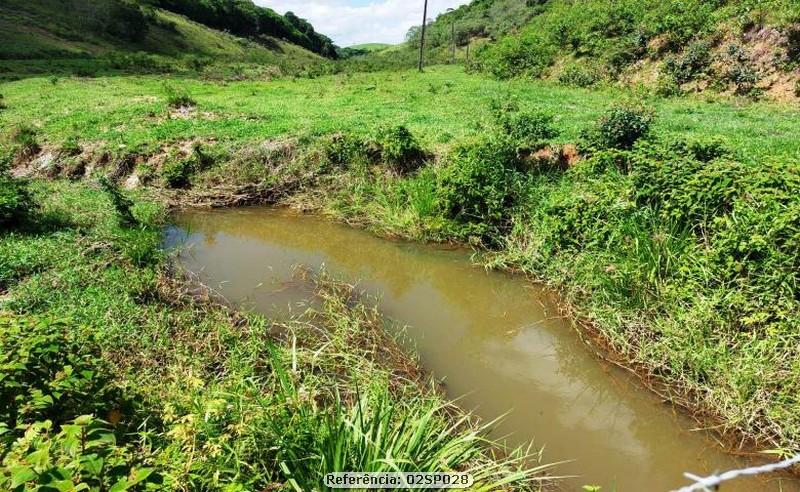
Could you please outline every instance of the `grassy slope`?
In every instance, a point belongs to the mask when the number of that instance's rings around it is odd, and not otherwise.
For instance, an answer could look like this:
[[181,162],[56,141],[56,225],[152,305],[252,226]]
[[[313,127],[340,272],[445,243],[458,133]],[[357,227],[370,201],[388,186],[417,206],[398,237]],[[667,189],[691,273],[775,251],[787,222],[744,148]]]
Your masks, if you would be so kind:
[[395,46],[391,44],[381,43],[365,43],[363,44],[349,46],[348,48],[356,50],[361,50],[370,52],[379,51]]
[[[182,58],[189,55],[231,62],[239,61],[278,64],[286,58],[298,64],[308,64],[321,60],[318,56],[297,46],[275,38],[270,48],[223,33],[191,21],[182,16],[162,10],[156,10],[155,18],[148,22],[147,34],[142,40],[134,42],[95,32],[82,23],[81,16],[64,16],[59,13],[64,7],[63,3],[51,0],[39,0],[32,2],[11,0],[0,5],[0,30],[3,34],[4,41],[0,47],[0,59],[83,58],[102,55],[113,51],[128,52],[145,52],[173,58]],[[99,5],[103,0],[96,0]]]
[[[249,140],[256,141],[292,134],[317,135],[352,129],[365,133],[382,123],[406,124],[431,147],[474,132],[489,120],[491,102],[512,98],[525,107],[538,108],[555,114],[558,126],[564,130],[559,140],[572,143],[609,105],[610,101],[636,97],[630,92],[619,90],[592,91],[568,88],[544,82],[515,81],[503,82],[464,74],[459,68],[437,67],[422,76],[412,72],[343,75],[313,79],[282,79],[267,83],[247,81],[224,84],[177,78],[171,83],[185,88],[198,103],[198,117],[186,119],[167,119],[162,77],[101,78],[92,80],[62,79],[54,85],[46,79],[33,79],[3,84],[2,89],[8,108],[0,113],[6,139],[16,125],[31,124],[41,129],[42,140],[57,146],[69,137],[106,143],[112,149],[124,144],[128,148],[196,137],[235,141]],[[800,123],[797,109],[767,102],[726,101],[708,102],[699,98],[671,99],[651,99],[659,115],[655,131],[668,136],[720,136],[735,150],[753,161],[765,156],[800,157],[796,136]]]
[[[685,99],[650,99],[657,113],[653,140],[721,138],[733,155],[700,167],[707,170],[685,183],[680,166],[697,164],[675,153],[655,160],[657,169],[677,166],[658,188],[705,211],[706,192],[738,193],[750,177],[767,188],[752,188],[756,194],[710,210],[715,220],[679,226],[661,212],[675,203],[637,204],[638,180],[650,178],[596,160],[563,174],[533,173],[523,179],[525,191],[510,214],[515,227],[508,235],[493,238],[503,246],[493,260],[496,265],[522,270],[555,284],[615,347],[678,388],[692,390],[700,407],[722,419],[724,425],[764,439],[763,445],[798,448],[798,369],[791,353],[797,342],[796,316],[790,251],[775,252],[774,241],[792,241],[797,201],[791,188],[800,156],[797,110],[765,101]],[[423,239],[465,239],[436,207],[438,165],[406,179],[348,170],[339,175],[312,152],[309,161],[283,162],[298,152],[271,151],[254,143],[295,135],[312,148],[319,144],[314,137],[346,130],[364,135],[383,123],[407,124],[426,146],[446,156],[448,147],[470,135],[492,133],[490,105],[514,99],[525,109],[542,109],[554,114],[560,142],[572,142],[615,100],[637,97],[623,90],[589,91],[530,81],[498,82],[445,67],[421,75],[414,72],[346,75],[310,80],[221,83],[177,80],[198,102],[197,112],[188,118],[169,119],[160,79],[151,77],[48,81],[35,78],[3,85],[8,107],[0,116],[7,127],[30,123],[40,127],[39,141],[57,146],[72,136],[82,143],[101,141],[113,154],[150,153],[168,141],[214,137],[220,162],[194,181],[200,188],[217,184],[277,186],[282,179],[305,180],[309,194],[295,199],[350,221],[364,223],[382,232]],[[230,160],[231,152],[243,152],[244,158]],[[681,218],[680,206],[670,212]],[[754,256],[750,249],[765,248]]]

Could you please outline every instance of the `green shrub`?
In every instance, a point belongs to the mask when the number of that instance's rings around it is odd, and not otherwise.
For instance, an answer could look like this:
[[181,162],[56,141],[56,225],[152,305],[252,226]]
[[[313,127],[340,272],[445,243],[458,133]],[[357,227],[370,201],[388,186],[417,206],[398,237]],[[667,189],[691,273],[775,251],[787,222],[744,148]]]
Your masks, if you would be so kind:
[[553,64],[558,49],[545,36],[536,31],[527,31],[521,35],[506,36],[497,42],[484,45],[475,52],[475,65],[481,70],[489,72],[498,78],[505,79],[520,76],[539,77]]
[[466,141],[455,146],[446,158],[438,176],[438,202],[443,215],[461,225],[460,232],[466,235],[476,235],[490,244],[497,241],[498,236],[509,229],[512,210],[517,202],[518,195],[524,176],[520,171],[521,164],[514,146],[505,138],[484,137]]
[[670,145],[670,148],[683,155],[690,155],[695,159],[702,162],[709,162],[724,157],[730,157],[732,153],[727,147],[724,141],[718,138],[710,138],[712,139],[686,141],[680,140]]
[[689,45],[682,56],[678,58],[672,56],[666,60],[664,67],[665,72],[671,76],[675,82],[679,85],[692,81],[699,75],[703,73],[711,63],[711,43],[707,41],[696,41]]
[[83,415],[56,430],[53,423],[48,420],[34,423],[26,428],[23,436],[10,443],[0,466],[0,489],[12,491],[74,491],[83,490],[134,491],[161,489],[163,479],[151,468],[139,466],[138,459],[130,447],[118,444],[116,437],[110,425],[89,415]]
[[0,110],[8,109],[7,108],[7,106],[4,100],[4,97],[1,93],[0,95]]
[[646,37],[636,34],[632,34],[619,39],[612,43],[605,49],[603,54],[608,67],[614,74],[618,74],[626,67],[643,57],[647,51],[647,41]]
[[725,74],[725,79],[734,85],[734,91],[736,95],[745,96],[751,96],[756,94],[756,84],[760,81],[760,77],[754,68],[747,64],[743,63],[732,65]]
[[38,132],[35,128],[27,125],[19,125],[13,133],[13,140],[20,148],[23,155],[29,157],[34,155],[39,152],[40,148],[37,138]]
[[683,90],[679,84],[675,80],[675,78],[668,74],[660,73],[657,79],[655,90],[655,94],[661,97],[667,98],[679,96],[683,94]]
[[623,105],[618,105],[606,112],[598,121],[595,130],[588,135],[590,142],[601,148],[631,149],[637,141],[648,134],[653,121],[653,114],[651,110],[639,106]]
[[523,149],[536,149],[540,148],[549,140],[558,136],[559,132],[554,126],[554,118],[552,115],[536,111],[525,111],[521,112],[513,111],[502,111],[497,114],[497,120],[501,131],[511,139],[514,144]]
[[376,133],[374,141],[380,154],[381,161],[399,174],[405,174],[416,170],[423,164],[426,154],[412,133],[405,126],[393,126],[391,127],[381,127]]
[[323,144],[323,151],[328,162],[334,166],[342,169],[354,166],[367,160],[367,147],[363,139],[349,133],[338,133],[327,138]]
[[619,224],[627,219],[635,210],[635,204],[628,198],[627,185],[624,176],[610,164],[615,164],[612,154],[621,151],[611,151],[605,160],[608,167],[596,173],[583,172],[586,166],[592,167],[591,161],[584,162],[564,176],[568,178],[560,184],[564,186],[559,193],[553,193],[544,204],[543,213],[549,225],[548,241],[556,251],[565,250],[585,250],[609,244],[615,237],[619,237]]
[[728,58],[727,62],[728,66],[727,70],[723,75],[723,81],[734,86],[734,94],[742,96],[758,96],[758,90],[757,85],[761,78],[759,74],[748,58],[743,47],[736,45],[730,45],[727,52]]
[[649,205],[660,211],[665,217],[691,227],[697,226],[706,227],[713,218],[729,213],[732,209],[734,200],[740,193],[739,181],[747,173],[745,165],[732,161],[720,159],[705,162],[696,156],[709,157],[707,149],[693,149],[691,145],[673,145],[644,147],[635,157],[632,167],[637,202],[641,205]]
[[170,159],[164,164],[161,170],[161,175],[162,177],[170,188],[185,188],[189,186],[194,164],[191,159],[184,158],[182,159]]
[[601,80],[602,78],[598,71],[576,63],[568,65],[559,75],[558,78],[559,82],[565,85],[574,87],[585,88],[591,87]]
[[48,420],[58,425],[86,414],[105,414],[121,405],[120,393],[112,382],[109,369],[92,338],[82,338],[82,333],[66,323],[2,315],[0,319],[0,421],[10,429],[39,421]]
[[13,178],[0,169],[0,225],[4,228],[12,227],[20,225],[28,216],[33,206],[33,199],[28,191],[26,182]]
[[190,95],[186,88],[180,87],[176,87],[170,84],[164,83],[163,88],[168,106],[175,108],[191,107],[196,105],[196,101]]

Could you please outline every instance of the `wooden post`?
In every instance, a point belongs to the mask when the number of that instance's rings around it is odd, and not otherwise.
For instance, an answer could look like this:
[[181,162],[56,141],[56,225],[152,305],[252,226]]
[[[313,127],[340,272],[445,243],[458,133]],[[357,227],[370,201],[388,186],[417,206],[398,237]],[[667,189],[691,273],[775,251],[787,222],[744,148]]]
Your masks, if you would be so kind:
[[424,67],[424,49],[426,28],[427,16],[427,12],[428,0],[424,0],[424,4],[423,19],[422,24],[420,45],[419,62],[419,71],[423,73]]

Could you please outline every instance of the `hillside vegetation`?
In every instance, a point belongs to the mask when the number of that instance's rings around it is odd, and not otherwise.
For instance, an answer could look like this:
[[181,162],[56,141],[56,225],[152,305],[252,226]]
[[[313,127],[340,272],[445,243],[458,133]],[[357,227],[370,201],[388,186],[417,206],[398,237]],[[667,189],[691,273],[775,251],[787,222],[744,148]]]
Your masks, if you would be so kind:
[[317,32],[311,24],[288,11],[283,17],[271,9],[255,5],[251,0],[207,0],[202,2],[194,0],[151,0],[153,4],[162,8],[185,15],[191,19],[216,29],[257,40],[262,36],[284,39],[325,57],[336,58],[337,50],[329,38]]
[[[796,100],[800,93],[800,6],[791,0],[745,1],[674,0],[663,2],[647,0],[591,0],[578,2],[571,0],[478,0],[441,15],[429,25],[426,34],[426,57],[430,63],[450,63],[453,42],[457,46],[456,62],[465,63],[468,45],[471,49],[470,68],[504,79],[516,77],[551,79],[567,85],[582,87],[618,83],[632,87],[639,87],[663,96],[674,96],[689,92],[711,91],[755,98],[765,96],[781,100]],[[414,26],[402,48],[364,57],[357,64],[359,69],[412,68],[419,45],[420,29]]]
[[673,1],[595,0],[580,2],[551,0],[516,34],[507,36],[481,50],[476,59],[476,68],[502,78],[519,76],[555,78],[565,83],[584,87],[605,81],[622,81],[629,84],[641,84],[663,95],[675,95],[687,91],[708,89],[756,97],[766,92],[775,97],[792,99],[800,95],[800,89],[797,85],[800,57],[800,8],[796,2],[784,0],[730,2],[690,0]]
[[[0,75],[40,73],[75,73],[79,75],[91,75],[100,72],[126,71],[143,72],[181,70],[201,71],[211,65],[242,63],[275,67],[280,71],[291,73],[320,62],[320,57],[302,47],[280,39],[262,35],[255,41],[234,36],[208,27],[166,10],[143,6],[123,0],[58,1],[54,0],[9,0],[0,4],[0,30],[4,38],[0,46]],[[75,15],[62,15],[65,10],[71,11]]]

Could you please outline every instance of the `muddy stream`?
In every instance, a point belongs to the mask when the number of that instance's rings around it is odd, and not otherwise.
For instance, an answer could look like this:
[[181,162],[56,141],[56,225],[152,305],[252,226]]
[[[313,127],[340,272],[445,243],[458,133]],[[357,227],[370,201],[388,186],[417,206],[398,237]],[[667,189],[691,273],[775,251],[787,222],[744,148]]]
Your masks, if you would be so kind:
[[[532,441],[544,450],[545,462],[574,460],[557,468],[556,473],[579,476],[565,481],[564,490],[579,490],[585,484],[602,485],[602,492],[667,491],[687,484],[684,471],[702,475],[751,464],[752,460],[724,453],[708,432],[694,430],[697,424],[660,400],[627,372],[603,362],[580,338],[569,322],[559,317],[551,295],[521,278],[497,272],[488,272],[470,263],[470,251],[380,239],[365,232],[316,217],[267,208],[247,208],[216,211],[196,211],[180,214],[167,233],[168,246],[180,245],[179,262],[232,302],[273,317],[301,311],[309,292],[289,286],[296,264],[318,269],[323,265],[332,274],[358,282],[365,291],[378,297],[381,311],[406,326],[407,338],[414,344],[425,368],[444,383],[449,396],[487,420],[506,415],[496,432],[514,446]],[[781,475],[761,479],[738,480],[723,488],[723,492],[768,491],[800,491],[798,482]]]

